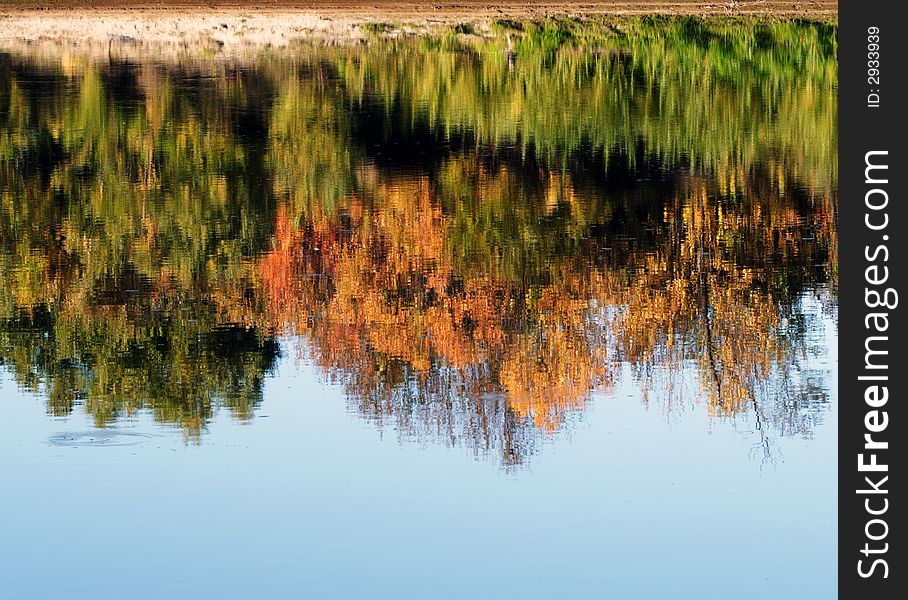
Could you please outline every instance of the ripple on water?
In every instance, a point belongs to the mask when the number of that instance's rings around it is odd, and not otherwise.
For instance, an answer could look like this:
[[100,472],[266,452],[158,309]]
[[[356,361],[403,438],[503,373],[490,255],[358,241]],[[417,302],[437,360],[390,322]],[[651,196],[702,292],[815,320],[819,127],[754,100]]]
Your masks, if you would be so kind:
[[83,432],[62,432],[51,435],[48,439],[49,444],[57,446],[76,447],[123,446],[142,444],[152,437],[147,434],[117,430],[96,430]]

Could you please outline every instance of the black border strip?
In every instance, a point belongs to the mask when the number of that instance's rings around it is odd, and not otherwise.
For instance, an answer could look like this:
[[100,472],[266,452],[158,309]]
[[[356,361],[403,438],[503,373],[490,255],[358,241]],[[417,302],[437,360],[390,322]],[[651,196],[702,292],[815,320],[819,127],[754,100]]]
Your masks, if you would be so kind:
[[904,320],[898,300],[908,302],[908,295],[901,298],[908,264],[904,250],[908,226],[905,209],[908,169],[902,144],[906,144],[904,111],[908,110],[904,81],[908,33],[897,2],[839,0],[838,130],[839,134],[839,421],[838,560],[839,598],[881,600],[906,597],[905,567],[902,563],[904,496],[894,490],[904,487],[903,465],[906,413],[902,406],[908,369]]

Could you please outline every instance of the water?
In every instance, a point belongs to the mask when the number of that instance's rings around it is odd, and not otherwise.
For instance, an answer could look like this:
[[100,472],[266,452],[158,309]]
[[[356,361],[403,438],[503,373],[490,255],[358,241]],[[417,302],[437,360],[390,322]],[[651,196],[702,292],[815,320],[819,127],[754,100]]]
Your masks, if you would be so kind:
[[0,525],[0,597],[407,597],[828,598],[835,594],[836,298],[835,29],[800,23],[707,25],[686,21],[628,22],[623,29],[528,27],[484,41],[454,36],[266,52],[242,60],[199,53],[8,52],[0,55],[0,403]]

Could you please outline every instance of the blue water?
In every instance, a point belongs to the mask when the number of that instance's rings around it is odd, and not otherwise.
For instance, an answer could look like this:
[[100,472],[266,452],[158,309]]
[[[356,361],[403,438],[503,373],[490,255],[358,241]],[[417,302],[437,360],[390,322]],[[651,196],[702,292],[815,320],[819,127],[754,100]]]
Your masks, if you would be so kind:
[[203,597],[322,598],[731,598],[832,598],[835,593],[835,408],[815,430],[812,439],[785,438],[766,462],[750,423],[711,420],[698,405],[671,413],[644,407],[632,378],[625,377],[611,395],[597,395],[568,435],[549,438],[528,467],[510,471],[463,448],[404,439],[369,424],[348,410],[342,389],[328,384],[313,366],[285,357],[264,391],[268,400],[251,423],[241,424],[223,414],[209,424],[203,445],[187,442],[179,431],[163,427],[141,413],[116,429],[150,436],[143,444],[68,448],[48,442],[56,433],[92,430],[85,417],[48,418],[39,400],[21,392],[5,376],[0,391],[0,457],[2,544],[0,598],[180,598]]
[[835,28],[805,23],[670,20],[502,25],[485,37],[458,34],[436,39],[378,39],[342,46],[305,45],[234,60],[213,50],[173,57],[120,39],[100,55],[74,49],[59,56],[36,46],[0,55],[0,599],[546,598],[824,600],[836,596],[837,302]]

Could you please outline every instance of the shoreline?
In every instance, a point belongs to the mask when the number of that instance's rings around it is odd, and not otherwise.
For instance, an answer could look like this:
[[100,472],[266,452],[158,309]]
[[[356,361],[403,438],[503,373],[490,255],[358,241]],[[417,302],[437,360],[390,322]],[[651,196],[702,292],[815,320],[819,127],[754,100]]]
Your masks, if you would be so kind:
[[493,36],[495,21],[536,21],[548,19],[575,19],[595,21],[634,19],[649,15],[673,16],[697,16],[707,19],[785,20],[794,19],[833,23],[837,20],[837,2],[828,0],[798,1],[760,0],[721,2],[703,2],[698,0],[646,1],[543,2],[533,3],[508,1],[490,4],[474,1],[389,2],[385,1],[297,2],[283,3],[258,1],[252,8],[218,0],[204,3],[172,1],[156,4],[130,6],[123,0],[109,0],[101,3],[68,0],[61,3],[0,3],[0,50],[53,52],[77,50],[98,53],[134,54],[138,51],[177,54],[202,51],[228,57],[242,56],[265,49],[287,47],[302,43],[342,44],[361,43],[370,39],[436,35],[466,26],[472,35]]

